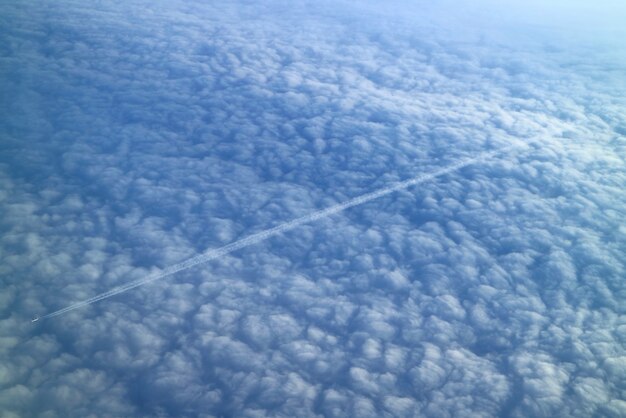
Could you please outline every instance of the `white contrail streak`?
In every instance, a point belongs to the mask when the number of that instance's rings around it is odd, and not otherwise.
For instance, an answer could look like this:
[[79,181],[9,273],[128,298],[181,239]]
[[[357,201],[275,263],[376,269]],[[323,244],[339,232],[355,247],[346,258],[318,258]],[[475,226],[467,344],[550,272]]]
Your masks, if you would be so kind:
[[126,284],[40,317],[37,319],[51,318],[131,290],[135,288],[169,276],[176,273],[221,257],[235,251],[266,240],[271,237],[293,229],[305,224],[321,219],[390,194],[453,172],[470,165],[482,162],[494,156],[525,144],[518,143],[493,151],[481,153],[477,156],[463,160],[441,169],[409,179],[369,193],[364,194],[322,210],[317,211],[263,231],[251,235],[216,249],[212,249],[174,265],[167,267],[161,272]]

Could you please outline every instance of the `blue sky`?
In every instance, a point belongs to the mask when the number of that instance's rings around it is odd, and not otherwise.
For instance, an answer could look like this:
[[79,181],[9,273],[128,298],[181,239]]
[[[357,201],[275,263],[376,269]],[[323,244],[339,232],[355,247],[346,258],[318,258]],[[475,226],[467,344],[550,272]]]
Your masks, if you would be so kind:
[[[30,3],[8,0],[0,4],[0,410],[7,417],[215,417],[224,416],[553,417],[624,416],[626,412],[626,264],[626,159],[624,7],[615,2],[511,2],[505,7],[494,2],[283,2],[123,1],[87,3],[67,0]],[[516,142],[528,144],[429,181],[299,227],[188,270],[71,312],[31,324],[29,320],[159,272],[174,264],[315,211]]]

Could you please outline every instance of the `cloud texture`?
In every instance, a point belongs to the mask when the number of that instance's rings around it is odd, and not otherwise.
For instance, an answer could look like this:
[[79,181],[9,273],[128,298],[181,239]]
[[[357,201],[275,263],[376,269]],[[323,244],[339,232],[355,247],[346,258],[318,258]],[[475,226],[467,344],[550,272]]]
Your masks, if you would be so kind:
[[[6,417],[417,416],[433,417],[622,416],[626,413],[626,266],[626,181],[625,62],[609,34],[579,42],[567,32],[528,28],[522,20],[514,31],[498,25],[455,25],[464,19],[441,5],[407,8],[400,2],[380,13],[377,4],[311,4],[129,1],[88,4],[68,0],[33,4],[8,0],[0,6],[0,53],[3,82],[0,89],[0,409]],[[29,319],[143,277],[194,255],[370,191],[515,142],[533,142],[528,149],[485,162],[290,231],[159,282],[32,326]]]

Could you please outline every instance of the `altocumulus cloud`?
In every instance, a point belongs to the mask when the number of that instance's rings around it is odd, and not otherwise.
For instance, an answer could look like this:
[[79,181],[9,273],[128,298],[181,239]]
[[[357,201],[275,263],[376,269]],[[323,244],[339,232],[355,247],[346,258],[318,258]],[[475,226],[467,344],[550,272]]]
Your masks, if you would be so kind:
[[[415,416],[436,417],[477,416],[624,416],[626,412],[625,226],[626,213],[625,64],[616,31],[573,28],[572,12],[565,14],[557,31],[535,24],[538,14],[520,17],[484,0],[481,8],[393,3],[383,10],[375,3],[301,4],[230,2],[23,2],[8,0],[0,5],[0,58],[3,80],[0,90],[0,281],[0,409],[5,417]],[[432,171],[484,151],[532,139],[531,149],[508,154],[299,228],[194,269],[32,327],[29,319],[152,273],[201,252],[397,181]],[[496,8],[503,22],[489,17]]]

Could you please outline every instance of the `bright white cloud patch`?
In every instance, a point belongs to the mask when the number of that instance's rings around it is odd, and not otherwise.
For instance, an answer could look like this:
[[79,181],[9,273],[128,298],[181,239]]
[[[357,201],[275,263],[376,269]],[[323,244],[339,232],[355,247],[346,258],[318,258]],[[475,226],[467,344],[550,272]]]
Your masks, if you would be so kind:
[[[8,0],[0,6],[0,48],[5,83],[0,84],[0,313],[0,408],[7,417],[213,416],[446,417],[469,416],[623,416],[626,375],[625,265],[626,151],[624,62],[611,29],[584,38],[570,23],[584,18],[582,2],[568,11],[566,24],[530,31],[532,7],[512,25],[492,21],[498,7],[482,2],[479,21],[443,2],[405,9],[399,1],[381,12],[380,5],[330,5],[128,1],[94,5],[71,1],[30,4]],[[333,204],[510,143],[543,137],[524,152],[510,153],[290,231],[171,278],[31,327],[30,318],[90,297],[197,254]],[[589,18],[593,23],[612,13],[608,6]]]

